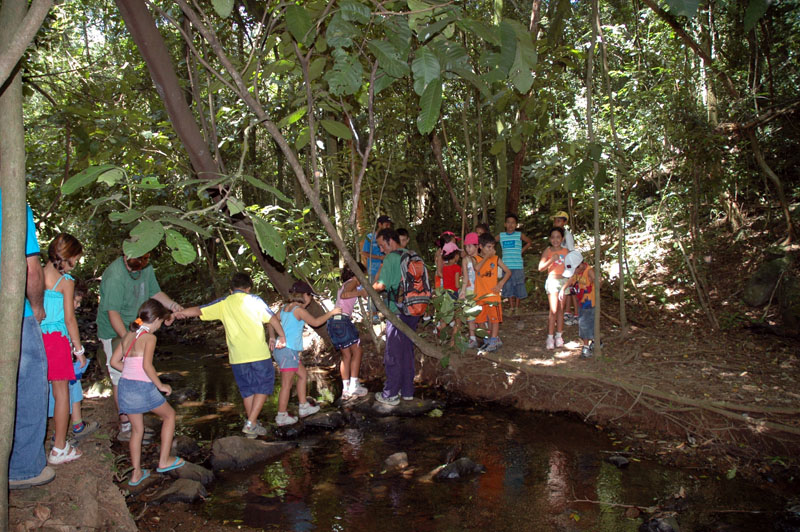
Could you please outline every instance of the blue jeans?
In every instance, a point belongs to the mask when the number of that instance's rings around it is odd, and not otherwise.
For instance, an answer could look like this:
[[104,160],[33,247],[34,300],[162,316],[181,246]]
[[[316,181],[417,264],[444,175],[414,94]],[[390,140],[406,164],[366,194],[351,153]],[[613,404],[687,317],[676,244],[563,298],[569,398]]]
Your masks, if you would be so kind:
[[17,381],[16,409],[13,444],[9,464],[9,480],[17,481],[30,479],[39,475],[46,465],[46,459],[44,445],[46,430],[48,399],[47,360],[39,324],[33,316],[23,318],[21,348]]

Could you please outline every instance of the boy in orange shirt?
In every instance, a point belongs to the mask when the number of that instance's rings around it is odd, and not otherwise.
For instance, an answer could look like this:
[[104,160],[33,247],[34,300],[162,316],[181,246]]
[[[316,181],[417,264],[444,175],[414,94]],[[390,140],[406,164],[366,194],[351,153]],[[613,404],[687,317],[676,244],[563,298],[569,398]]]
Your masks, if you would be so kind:
[[[489,352],[495,351],[502,346],[499,336],[499,327],[502,320],[501,290],[510,277],[511,270],[496,256],[494,236],[487,232],[480,235],[478,244],[480,259],[475,268],[476,273],[475,286],[475,301],[482,306],[481,312],[476,318],[477,323],[488,323],[489,336],[480,351]],[[498,269],[503,269],[504,274],[502,280],[498,281]]]

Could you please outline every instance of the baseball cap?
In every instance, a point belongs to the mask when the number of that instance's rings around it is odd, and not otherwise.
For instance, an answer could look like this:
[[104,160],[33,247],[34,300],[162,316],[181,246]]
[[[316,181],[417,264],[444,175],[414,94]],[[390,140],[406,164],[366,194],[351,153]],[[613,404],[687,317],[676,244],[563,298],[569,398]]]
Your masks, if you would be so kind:
[[563,211],[558,211],[554,216],[554,218],[565,218],[568,222],[569,220],[569,216],[567,212]]
[[385,215],[382,215],[377,218],[377,224],[388,223],[393,223],[393,222],[389,216]]
[[292,286],[290,292],[297,293],[308,294],[314,296],[319,295],[315,293],[312,288],[309,284],[303,281],[296,281]]
[[479,237],[477,233],[473,232],[471,232],[466,235],[464,239],[464,244],[467,245],[479,245]]
[[455,251],[459,251],[459,247],[453,242],[449,242],[444,245],[442,249],[443,254],[447,255]]
[[568,278],[572,277],[575,272],[577,268],[583,261],[582,255],[579,251],[575,250],[567,254],[564,260],[565,268],[563,274],[562,273],[563,278]]

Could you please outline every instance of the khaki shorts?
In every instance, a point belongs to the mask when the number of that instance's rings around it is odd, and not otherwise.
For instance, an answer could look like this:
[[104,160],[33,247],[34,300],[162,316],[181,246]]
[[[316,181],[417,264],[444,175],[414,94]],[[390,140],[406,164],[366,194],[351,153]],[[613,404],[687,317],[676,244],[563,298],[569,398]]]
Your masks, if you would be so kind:
[[119,384],[119,380],[121,376],[121,372],[112,367],[110,363],[114,349],[118,345],[120,340],[117,336],[113,339],[99,339],[103,347],[106,359],[105,364],[112,382],[112,385],[116,386]]
[[562,287],[566,284],[567,279],[563,278],[548,277],[545,284],[545,289],[547,294],[558,293]]

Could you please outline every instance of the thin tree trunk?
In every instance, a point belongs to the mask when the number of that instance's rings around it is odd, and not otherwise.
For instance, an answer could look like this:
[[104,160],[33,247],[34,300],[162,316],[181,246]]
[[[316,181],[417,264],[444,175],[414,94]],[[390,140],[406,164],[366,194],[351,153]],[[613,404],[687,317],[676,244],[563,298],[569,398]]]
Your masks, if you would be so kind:
[[[0,87],[4,86],[7,80],[12,74],[13,69],[17,66],[25,51],[42,24],[52,5],[52,0],[34,0],[27,11],[23,11],[23,16],[12,24],[8,24],[2,28],[5,35],[2,40],[3,44],[0,56]],[[23,4],[27,6],[27,2]],[[13,3],[13,0],[8,0]]]
[[467,202],[466,198],[470,198],[468,201],[471,207],[472,222],[474,226],[478,215],[477,195],[474,186],[474,181],[472,155],[472,149],[466,110],[466,103],[461,107],[462,128],[463,126],[466,157],[466,167],[467,173],[465,202]]
[[483,142],[482,125],[481,106],[477,104],[477,155],[479,184],[479,191],[481,203],[481,223],[488,224],[488,204],[486,187],[485,170],[483,158]]
[[503,229],[505,220],[508,180],[507,142],[502,136],[503,127],[502,120],[498,118],[496,121],[496,129],[501,147],[496,157],[497,179],[494,199],[496,208],[495,219],[495,233],[500,233]]
[[756,161],[759,167],[773,184],[778,195],[779,202],[787,224],[787,229],[788,237],[785,243],[787,244],[795,241],[794,227],[791,218],[791,214],[788,207],[788,203],[785,196],[782,183],[778,176],[767,163],[765,159],[756,135],[756,131],[752,128],[747,128],[746,134],[751,144]]
[[[593,198],[594,220],[594,244],[595,250],[594,263],[596,293],[595,302],[594,345],[595,353],[599,355],[602,351],[600,319],[601,315],[601,301],[600,292],[602,273],[602,253],[600,237],[599,196],[597,178],[599,171],[599,164],[594,160],[593,165]],[[595,139],[593,127],[592,100],[593,93],[592,88],[594,49],[597,36],[597,29],[595,24],[591,24],[592,28],[589,48],[587,52],[586,87],[586,104],[587,134],[590,143],[594,143]],[[599,17],[598,0],[592,0],[592,17],[596,21]]]
[[443,164],[442,149],[441,141],[439,139],[438,135],[434,132],[431,138],[431,147],[436,160],[440,175],[447,188],[454,207],[461,213],[462,221],[462,226],[466,216],[465,211],[455,192],[450,180],[448,173]]
[[[5,82],[4,90],[0,90],[0,189],[2,193],[2,250],[0,264],[0,276],[3,281],[3,288],[0,292],[0,306],[3,310],[4,326],[0,332],[0,388],[4,395],[0,412],[0,425],[3,429],[0,435],[0,529],[8,529],[8,464],[14,437],[17,378],[21,344],[21,328],[25,296],[27,267],[25,252],[27,230],[25,167],[25,139],[22,108],[23,104],[21,72],[15,68],[23,52],[35,34],[49,7],[49,2],[39,2],[38,6],[46,5],[45,13],[27,12],[27,0],[5,0],[0,7],[0,69],[0,80]],[[27,14],[39,22],[33,27],[22,28]]]

